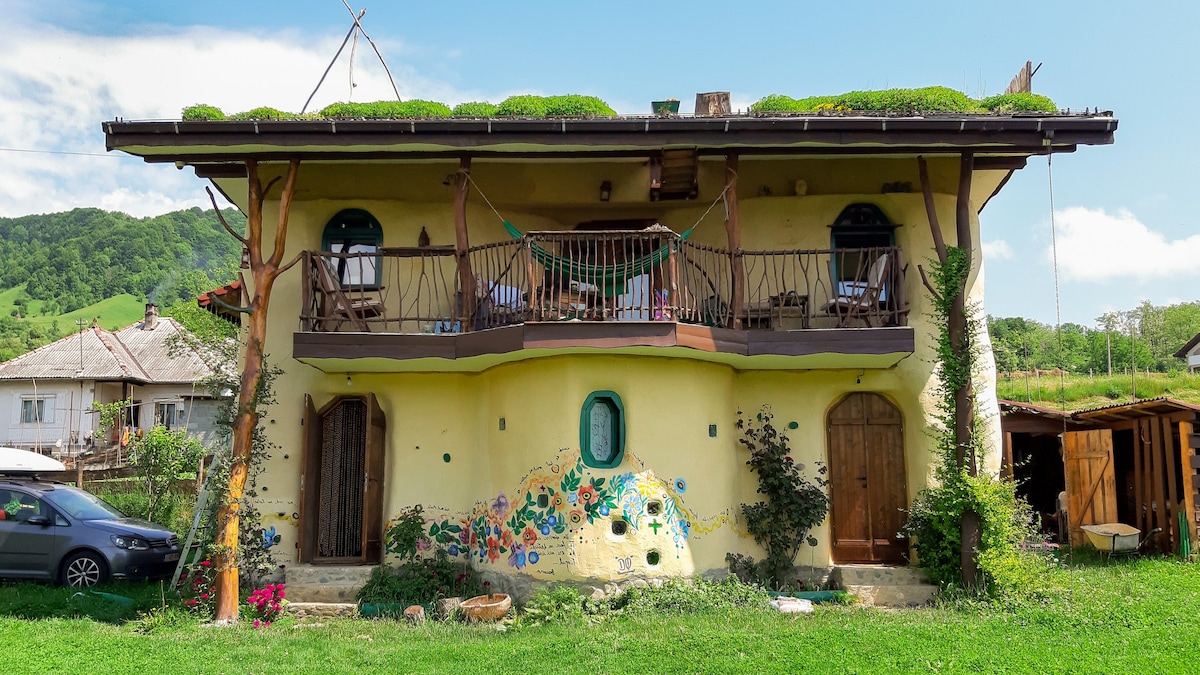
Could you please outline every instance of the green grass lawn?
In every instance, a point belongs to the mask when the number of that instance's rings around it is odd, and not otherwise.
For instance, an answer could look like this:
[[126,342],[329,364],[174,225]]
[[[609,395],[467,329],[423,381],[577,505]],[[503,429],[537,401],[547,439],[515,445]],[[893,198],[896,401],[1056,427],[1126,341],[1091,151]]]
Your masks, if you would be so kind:
[[1023,673],[1195,673],[1200,655],[1200,566],[1160,559],[1087,566],[1051,572],[1058,588],[1050,600],[994,603],[961,602],[914,610],[886,610],[847,606],[819,606],[815,616],[788,617],[768,611],[728,610],[688,614],[656,613],[609,617],[595,624],[519,625],[502,632],[491,626],[431,623],[419,628],[388,620],[281,621],[268,628],[207,628],[170,610],[164,619],[138,618],[161,601],[156,584],[109,587],[109,591],[134,596],[138,604],[122,608],[109,601],[37,586],[15,585],[0,587],[0,647],[6,671],[26,673],[129,673],[170,671],[192,673],[399,673],[646,673],[675,672],[826,673],[1002,672]]
[[1200,375],[1189,375],[1183,372],[1174,374],[1158,373],[1138,373],[1134,379],[1129,374],[1109,376],[1068,375],[1061,380],[1058,376],[1044,374],[1039,378],[1032,375],[1008,378],[1002,375],[997,381],[997,396],[1002,399],[1031,403],[1055,410],[1064,409],[1070,411],[1122,404],[1131,402],[1131,391],[1135,387],[1139,399],[1168,397],[1188,403],[1200,404]]
[[[90,323],[96,317],[102,327],[108,329],[124,328],[144,317],[144,302],[129,294],[121,294],[95,303],[86,307],[61,315],[40,315],[43,302],[39,300],[29,300],[26,309],[27,315],[22,320],[48,328],[54,321],[58,322],[59,329],[68,333],[76,331],[75,320],[82,319]],[[14,300],[24,295],[24,285],[0,291],[0,316],[10,316],[15,307]]]

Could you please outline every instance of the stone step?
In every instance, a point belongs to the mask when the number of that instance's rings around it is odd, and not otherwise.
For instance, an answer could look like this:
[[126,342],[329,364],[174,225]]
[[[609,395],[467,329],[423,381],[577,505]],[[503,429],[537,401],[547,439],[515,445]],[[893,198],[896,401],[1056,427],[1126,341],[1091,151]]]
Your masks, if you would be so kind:
[[366,582],[375,566],[369,565],[342,566],[297,564],[286,565],[284,580],[289,601],[295,603],[354,603],[356,593]]
[[920,568],[903,566],[852,564],[835,566],[831,579],[843,587],[855,586],[916,585],[927,584],[928,580]]
[[929,605],[937,596],[938,588],[931,584],[904,584],[902,585],[847,585],[843,587],[849,594],[853,596],[862,604],[872,606],[895,607],[911,607]]
[[354,617],[358,615],[358,606],[354,603],[301,602],[289,602],[285,609],[288,613],[298,618]]

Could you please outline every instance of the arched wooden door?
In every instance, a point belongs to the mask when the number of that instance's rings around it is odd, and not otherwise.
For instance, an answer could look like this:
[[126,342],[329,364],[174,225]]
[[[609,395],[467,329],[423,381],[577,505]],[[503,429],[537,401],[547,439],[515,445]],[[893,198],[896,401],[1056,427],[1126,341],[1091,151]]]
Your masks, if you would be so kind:
[[904,521],[903,509],[908,508],[902,418],[900,411],[881,395],[869,393],[855,393],[846,397],[829,412],[827,427],[829,460],[833,560],[837,563],[904,563],[908,545],[898,535]]

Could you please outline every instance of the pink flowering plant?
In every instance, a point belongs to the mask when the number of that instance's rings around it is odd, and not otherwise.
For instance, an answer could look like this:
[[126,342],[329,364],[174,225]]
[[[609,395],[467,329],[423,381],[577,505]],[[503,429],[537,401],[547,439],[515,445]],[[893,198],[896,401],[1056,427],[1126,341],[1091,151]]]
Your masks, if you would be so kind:
[[205,559],[196,564],[188,566],[181,575],[177,587],[178,592],[185,608],[189,611],[203,617],[208,618],[212,617],[215,610],[215,571],[211,560]]
[[253,591],[245,600],[247,618],[251,619],[255,628],[270,626],[272,622],[278,618],[287,602],[285,598],[285,584],[267,584],[264,588]]

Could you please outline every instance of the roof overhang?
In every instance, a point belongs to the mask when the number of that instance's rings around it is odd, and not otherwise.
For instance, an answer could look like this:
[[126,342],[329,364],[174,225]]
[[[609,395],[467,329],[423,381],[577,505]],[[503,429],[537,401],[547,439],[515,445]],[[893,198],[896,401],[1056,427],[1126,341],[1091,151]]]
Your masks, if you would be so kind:
[[292,159],[413,160],[459,157],[643,157],[666,148],[694,148],[701,155],[719,155],[734,152],[743,155],[897,155],[974,153],[981,157],[1011,158],[1074,151],[1077,146],[1111,144],[1118,122],[1110,113],[1088,115],[943,115],[919,117],[821,115],[799,116],[745,116],[678,118],[640,117],[585,119],[280,120],[246,121],[113,121],[103,123],[107,148],[143,157],[146,161],[204,165],[253,159],[264,161]]

